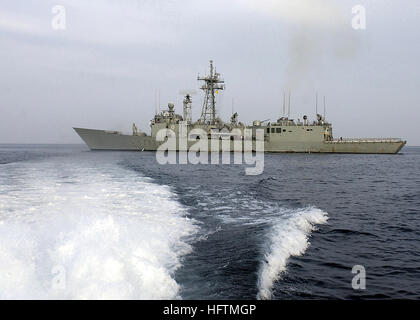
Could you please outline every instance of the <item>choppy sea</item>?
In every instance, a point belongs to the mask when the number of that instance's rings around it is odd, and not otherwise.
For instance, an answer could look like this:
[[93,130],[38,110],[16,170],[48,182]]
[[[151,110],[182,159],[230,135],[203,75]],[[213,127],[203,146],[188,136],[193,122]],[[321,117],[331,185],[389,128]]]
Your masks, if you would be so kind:
[[[243,165],[159,165],[153,152],[92,152],[82,145],[0,145],[0,299],[327,299],[420,298],[420,147],[406,147],[397,155],[281,154],[265,154],[262,175],[246,176]],[[366,289],[354,289],[352,267],[363,266],[366,276]]]

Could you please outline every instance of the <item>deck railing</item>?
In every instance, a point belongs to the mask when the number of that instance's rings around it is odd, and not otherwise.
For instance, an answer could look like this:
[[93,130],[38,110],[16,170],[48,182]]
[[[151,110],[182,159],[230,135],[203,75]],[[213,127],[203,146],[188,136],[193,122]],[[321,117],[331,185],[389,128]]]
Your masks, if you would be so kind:
[[324,142],[331,143],[352,143],[369,142],[373,143],[384,142],[399,142],[403,141],[399,138],[340,138],[338,139],[334,139],[330,141],[326,141]]

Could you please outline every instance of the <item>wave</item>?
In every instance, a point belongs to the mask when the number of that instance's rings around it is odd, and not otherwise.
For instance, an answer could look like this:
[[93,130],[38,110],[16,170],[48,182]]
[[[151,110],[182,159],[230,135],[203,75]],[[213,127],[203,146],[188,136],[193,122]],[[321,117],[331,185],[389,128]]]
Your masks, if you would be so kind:
[[315,230],[317,224],[323,224],[327,222],[327,213],[319,209],[312,207],[288,213],[278,218],[274,223],[269,234],[264,255],[264,260],[261,264],[258,277],[258,299],[270,299],[272,296],[272,287],[286,269],[287,261],[290,256],[299,256],[304,254],[309,244],[308,238],[313,230]]
[[0,299],[179,299],[179,285],[174,279],[174,273],[181,265],[182,257],[192,251],[188,241],[199,231],[194,220],[188,218],[186,210],[176,199],[169,188],[155,184],[151,180],[119,167],[115,164],[99,164],[93,160],[75,164],[63,158],[56,162],[49,160],[34,164],[16,163],[6,172],[0,173],[0,280]]

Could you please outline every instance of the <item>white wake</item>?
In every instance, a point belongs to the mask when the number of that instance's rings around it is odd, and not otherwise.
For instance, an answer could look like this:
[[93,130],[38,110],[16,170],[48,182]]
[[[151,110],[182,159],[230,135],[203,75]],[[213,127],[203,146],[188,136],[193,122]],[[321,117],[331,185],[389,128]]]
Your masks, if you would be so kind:
[[266,246],[266,251],[264,255],[265,260],[261,263],[258,280],[258,288],[259,290],[257,298],[262,299],[270,299],[272,296],[272,289],[274,282],[280,278],[282,273],[286,270],[287,259],[291,256],[299,256],[304,254],[310,243],[308,239],[317,224],[323,224],[327,222],[327,213],[317,208],[307,208],[299,211],[293,211],[279,218],[275,222],[270,232]]
[[99,164],[94,161],[76,164],[63,158],[58,161],[49,160],[37,163],[16,163],[3,166],[0,175],[0,299],[168,299],[179,298],[179,286],[174,279],[174,273],[181,264],[181,258],[191,250],[187,240],[198,231],[194,221],[188,218],[185,209],[177,202],[170,188],[154,184],[151,180],[119,167],[115,164]]

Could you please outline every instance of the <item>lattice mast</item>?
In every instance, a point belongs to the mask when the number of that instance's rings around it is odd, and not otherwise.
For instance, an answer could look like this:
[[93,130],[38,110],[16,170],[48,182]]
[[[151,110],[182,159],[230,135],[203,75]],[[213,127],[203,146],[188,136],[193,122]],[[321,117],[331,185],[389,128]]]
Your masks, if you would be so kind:
[[198,76],[196,80],[205,81],[201,88],[205,93],[203,105],[200,120],[202,123],[211,124],[216,124],[216,119],[215,94],[219,90],[224,90],[224,80],[220,79],[220,74],[216,72],[215,68],[213,68],[213,62],[214,61],[210,60],[210,74],[206,76],[202,77]]

